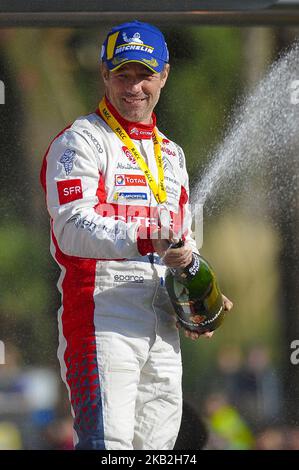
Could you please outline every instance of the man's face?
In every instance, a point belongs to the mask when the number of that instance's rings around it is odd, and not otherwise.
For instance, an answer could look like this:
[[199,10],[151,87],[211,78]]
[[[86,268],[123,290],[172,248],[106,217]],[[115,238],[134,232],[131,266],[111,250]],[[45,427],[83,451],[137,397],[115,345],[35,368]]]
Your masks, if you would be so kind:
[[108,99],[117,110],[122,117],[131,122],[141,122],[147,124],[151,123],[151,115],[153,110],[159,99],[160,93],[166,82],[169,71],[169,65],[167,64],[163,72],[159,73],[155,73],[142,64],[132,62],[124,65],[113,72],[109,71],[104,63],[102,67],[102,74]]

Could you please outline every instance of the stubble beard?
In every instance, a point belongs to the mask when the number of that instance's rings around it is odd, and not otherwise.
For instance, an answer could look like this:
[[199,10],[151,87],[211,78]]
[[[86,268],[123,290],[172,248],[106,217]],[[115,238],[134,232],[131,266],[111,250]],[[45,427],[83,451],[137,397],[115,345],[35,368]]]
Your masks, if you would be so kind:
[[138,122],[149,121],[149,123],[151,119],[152,109],[149,105],[147,101],[146,100],[146,105],[140,109],[134,109],[133,105],[131,109],[130,110],[130,105],[127,105],[121,102],[119,106],[119,111],[123,118],[131,122]]

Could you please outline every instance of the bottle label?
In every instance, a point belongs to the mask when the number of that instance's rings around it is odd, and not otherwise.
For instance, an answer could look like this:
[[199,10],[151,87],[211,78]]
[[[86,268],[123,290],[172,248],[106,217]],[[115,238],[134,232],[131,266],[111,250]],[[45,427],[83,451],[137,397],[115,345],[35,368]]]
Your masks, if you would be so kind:
[[201,323],[201,326],[205,326],[211,324],[213,322],[218,318],[222,311],[223,310],[223,306],[222,305],[218,311],[217,311],[213,317],[206,320]]
[[198,272],[200,264],[199,257],[195,254],[193,254],[193,261],[189,269],[188,270],[191,276],[193,276]]

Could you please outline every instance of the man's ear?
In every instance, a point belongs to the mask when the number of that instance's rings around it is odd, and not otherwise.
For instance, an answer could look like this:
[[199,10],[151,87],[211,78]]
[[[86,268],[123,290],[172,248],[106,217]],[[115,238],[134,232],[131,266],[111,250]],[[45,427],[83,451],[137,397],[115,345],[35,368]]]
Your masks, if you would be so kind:
[[108,80],[109,76],[109,70],[106,64],[104,63],[106,62],[102,62],[100,66],[100,69],[102,77],[104,84],[106,84]]
[[161,73],[161,88],[163,88],[167,80],[168,76],[170,72],[170,64],[165,64],[165,66],[162,72]]

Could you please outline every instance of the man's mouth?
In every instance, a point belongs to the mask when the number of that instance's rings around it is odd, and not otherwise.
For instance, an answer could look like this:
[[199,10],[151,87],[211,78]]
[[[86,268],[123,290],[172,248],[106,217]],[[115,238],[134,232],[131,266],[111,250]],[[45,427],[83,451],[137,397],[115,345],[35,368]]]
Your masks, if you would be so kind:
[[123,98],[126,103],[132,104],[136,104],[141,102],[147,99],[145,98],[147,97],[139,98],[125,97]]

